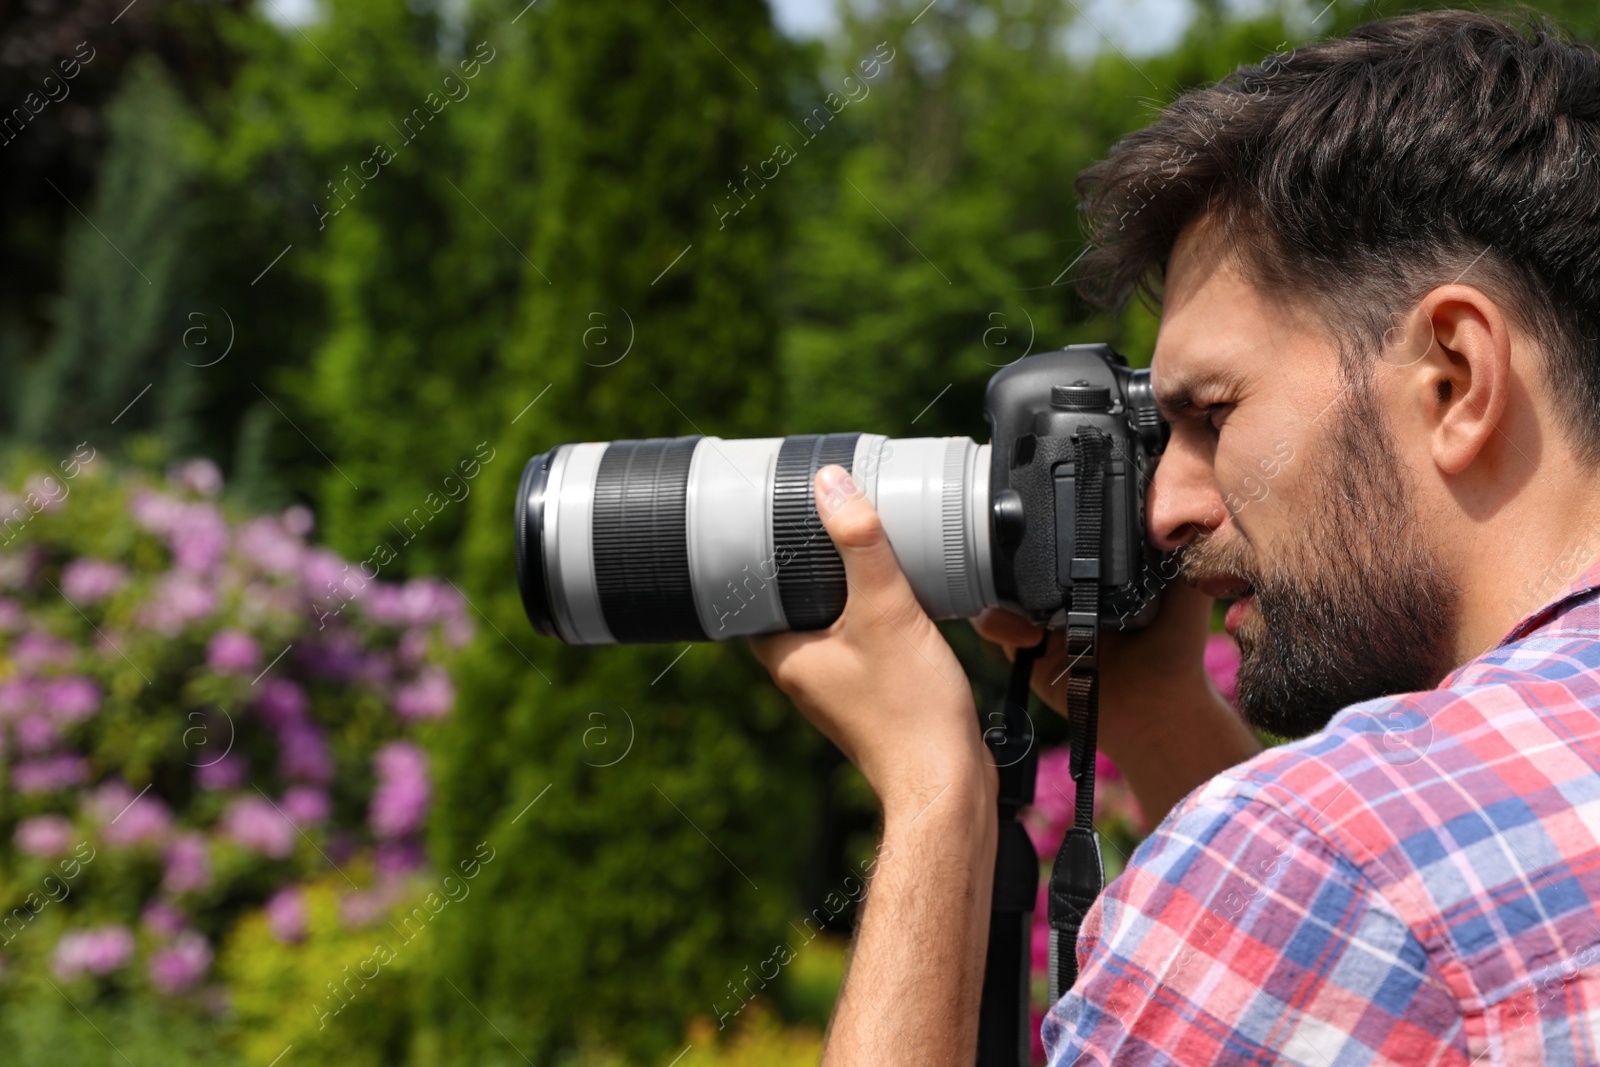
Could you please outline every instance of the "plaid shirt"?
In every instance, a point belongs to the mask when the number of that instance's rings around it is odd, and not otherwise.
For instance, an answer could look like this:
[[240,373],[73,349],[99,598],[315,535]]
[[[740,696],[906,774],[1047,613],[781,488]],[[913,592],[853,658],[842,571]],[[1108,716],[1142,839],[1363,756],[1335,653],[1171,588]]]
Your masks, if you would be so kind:
[[1140,847],[1086,918],[1079,945],[1080,978],[1047,1015],[1041,1032],[1051,1067],[1075,1064],[1294,1063],[1319,1067],[1600,1063],[1600,561],[1525,619],[1494,648],[1450,673],[1435,690],[1352,704],[1310,738],[1268,750],[1193,791]]

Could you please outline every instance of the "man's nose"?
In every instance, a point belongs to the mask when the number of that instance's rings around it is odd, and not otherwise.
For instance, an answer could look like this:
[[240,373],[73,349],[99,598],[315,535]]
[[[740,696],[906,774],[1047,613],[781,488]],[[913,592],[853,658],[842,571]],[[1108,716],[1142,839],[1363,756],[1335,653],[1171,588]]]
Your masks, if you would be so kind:
[[1157,465],[1147,499],[1148,534],[1152,544],[1164,551],[1172,551],[1192,541],[1197,535],[1215,530],[1227,516],[1223,498],[1217,488],[1212,464],[1209,457],[1187,447],[1175,435]]

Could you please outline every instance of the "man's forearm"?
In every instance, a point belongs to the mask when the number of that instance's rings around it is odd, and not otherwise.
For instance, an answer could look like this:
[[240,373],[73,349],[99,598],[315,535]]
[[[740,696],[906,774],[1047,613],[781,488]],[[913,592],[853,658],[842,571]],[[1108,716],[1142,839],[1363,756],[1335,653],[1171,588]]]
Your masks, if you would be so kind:
[[927,796],[886,801],[883,849],[865,899],[845,982],[831,1022],[823,1059],[823,1067],[898,1067],[968,1067],[975,1060],[978,1012],[987,939],[997,834],[994,776],[976,768],[953,775],[949,784]]

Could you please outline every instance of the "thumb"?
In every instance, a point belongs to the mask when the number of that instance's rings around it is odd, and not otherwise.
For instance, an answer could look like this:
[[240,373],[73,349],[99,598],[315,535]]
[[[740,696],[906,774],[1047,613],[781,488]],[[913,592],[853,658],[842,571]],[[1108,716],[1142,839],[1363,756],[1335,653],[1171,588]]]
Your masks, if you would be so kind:
[[814,484],[819,515],[842,560],[853,600],[858,591],[872,604],[885,612],[894,601],[908,601],[915,605],[915,598],[887,538],[879,516],[864,492],[841,466],[829,463],[818,471]]

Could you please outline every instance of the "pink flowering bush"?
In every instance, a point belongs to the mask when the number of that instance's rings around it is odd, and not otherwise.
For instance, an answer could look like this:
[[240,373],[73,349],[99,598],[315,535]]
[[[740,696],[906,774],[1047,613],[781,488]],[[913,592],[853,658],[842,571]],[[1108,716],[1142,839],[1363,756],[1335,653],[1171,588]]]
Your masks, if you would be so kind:
[[313,517],[302,507],[250,517],[224,506],[220,473],[206,460],[178,465],[164,481],[82,456],[78,474],[56,481],[46,508],[26,504],[27,472],[0,496],[0,895],[27,904],[0,926],[0,1002],[28,987],[29,974],[72,986],[148,994],[208,1011],[226,1010],[231,994],[214,963],[242,921],[266,922],[273,938],[289,946],[307,937],[306,885],[334,885],[349,924],[375,922],[425,874],[422,841],[431,798],[428,761],[419,736],[452,711],[455,695],[444,661],[473,635],[469,608],[446,582],[426,578],[394,583],[309,542]]

